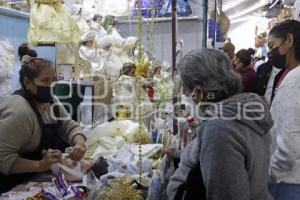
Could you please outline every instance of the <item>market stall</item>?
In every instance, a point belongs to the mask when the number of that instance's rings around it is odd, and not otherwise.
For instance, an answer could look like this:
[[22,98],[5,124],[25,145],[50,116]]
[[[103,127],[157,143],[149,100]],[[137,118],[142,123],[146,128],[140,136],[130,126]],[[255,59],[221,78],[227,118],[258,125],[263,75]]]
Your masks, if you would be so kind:
[[[71,149],[66,148],[60,163],[54,164],[49,172],[37,175],[2,195],[0,199],[54,199],[82,199],[103,200],[110,199],[151,200],[166,199],[166,186],[178,163],[173,162],[173,158],[180,159],[180,153],[195,136],[195,131],[199,123],[194,116],[189,99],[184,96],[176,75],[176,64],[183,55],[193,49],[198,49],[207,45],[212,48],[221,48],[229,35],[234,35],[232,29],[236,27],[236,23],[244,20],[234,9],[224,2],[227,7],[223,10],[222,1],[205,1],[203,10],[209,9],[207,20],[192,14],[193,7],[187,0],[159,0],[113,1],[83,0],[63,2],[62,0],[38,0],[34,1],[6,2],[7,5],[16,4],[26,4],[30,10],[29,14],[0,7],[0,22],[4,24],[3,20],[8,18],[13,25],[7,25],[0,33],[6,40],[0,41],[1,61],[0,79],[1,87],[0,94],[9,95],[17,86],[10,87],[11,76],[16,73],[13,62],[16,58],[16,47],[25,40],[31,48],[38,50],[39,56],[51,59],[57,79],[53,87],[54,94],[62,102],[72,119],[80,123],[86,137],[87,152],[81,161],[72,161],[70,155]],[[257,5],[262,14],[270,17],[265,19],[268,23],[255,23],[257,37],[252,40],[263,56],[266,46],[266,35],[269,28],[277,22],[294,17],[298,18],[298,1],[279,3],[275,1],[268,5],[264,2],[247,1],[255,7],[248,12],[256,11]],[[203,37],[202,27],[207,27],[201,22],[207,22],[208,30],[208,42]],[[237,3],[235,8],[240,8],[241,3]],[[270,11],[276,7],[275,14]]]
[[[181,55],[190,49],[183,50],[184,40],[188,43],[189,48],[200,48],[202,40],[198,39],[200,31],[200,22],[199,17],[186,17],[192,13],[190,5],[185,1],[176,2],[177,15],[182,16],[179,20],[178,38],[182,37],[183,41],[178,41],[176,50],[176,37],[171,46],[171,36],[176,33],[174,8],[172,11],[172,1],[135,1],[132,5],[122,2],[116,7],[107,2],[102,7],[98,1],[74,2],[69,10],[61,0],[38,0],[30,3],[30,15],[24,14],[24,24],[26,36],[21,36],[14,46],[26,39],[31,48],[44,50],[46,57],[50,55],[53,62],[58,80],[55,84],[54,93],[64,105],[73,119],[81,123],[87,138],[87,152],[84,158],[77,162],[70,160],[70,149],[66,149],[62,158],[62,162],[52,166],[50,173],[38,175],[2,195],[1,199],[125,199],[144,199],[148,196],[149,192],[153,194],[161,190],[155,188],[157,179],[162,176],[167,157],[161,157],[165,147],[185,147],[187,140],[187,128],[184,129],[186,139],[185,144],[173,135],[173,100],[176,80],[174,74],[177,54],[179,59]],[[11,63],[12,52],[4,58],[6,63]],[[12,51],[8,40],[7,45],[3,44],[3,51],[7,50]],[[186,32],[188,26],[193,27],[193,31]],[[173,28],[172,34],[166,29],[171,29],[171,20]],[[124,20],[124,16],[131,16]],[[169,49],[173,49],[173,56]],[[121,17],[116,19],[113,15]],[[152,180],[154,173],[156,178]],[[170,17],[173,11],[173,18]]]

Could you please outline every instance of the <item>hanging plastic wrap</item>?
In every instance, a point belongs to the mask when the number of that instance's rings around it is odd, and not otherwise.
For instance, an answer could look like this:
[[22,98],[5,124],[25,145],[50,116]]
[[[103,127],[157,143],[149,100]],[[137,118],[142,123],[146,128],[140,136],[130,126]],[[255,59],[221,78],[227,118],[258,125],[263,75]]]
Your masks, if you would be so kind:
[[[187,0],[177,0],[176,6],[177,14],[177,15],[182,17],[191,15],[192,14],[192,10],[190,5],[189,4]],[[162,16],[171,16],[172,10],[172,1],[174,0],[167,0],[161,9],[159,15]]]
[[50,44],[56,43],[69,44],[78,44],[81,33],[79,28],[76,22],[70,15],[62,0],[37,0],[31,10],[30,15],[30,25],[27,39],[29,43],[33,45],[42,44]]

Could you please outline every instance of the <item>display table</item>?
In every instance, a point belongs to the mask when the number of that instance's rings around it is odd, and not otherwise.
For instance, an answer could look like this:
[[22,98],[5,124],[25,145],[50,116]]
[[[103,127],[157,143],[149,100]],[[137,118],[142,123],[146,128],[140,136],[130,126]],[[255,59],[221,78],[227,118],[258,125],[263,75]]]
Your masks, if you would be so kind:
[[14,188],[8,192],[3,194],[0,196],[0,200],[23,200],[27,198],[28,197],[34,196],[36,194],[42,189],[51,186],[51,178],[54,176],[47,174],[43,174],[35,177],[22,184],[18,185]]

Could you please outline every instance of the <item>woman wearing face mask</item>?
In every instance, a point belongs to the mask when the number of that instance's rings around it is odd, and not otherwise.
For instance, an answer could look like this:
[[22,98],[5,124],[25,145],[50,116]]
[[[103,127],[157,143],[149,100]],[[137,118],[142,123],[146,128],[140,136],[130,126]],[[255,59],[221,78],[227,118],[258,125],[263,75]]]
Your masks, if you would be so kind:
[[270,173],[271,177],[274,182],[270,188],[270,190],[276,200],[300,200],[300,115],[300,66],[300,22],[293,20],[287,20],[273,27],[269,34],[274,38],[274,46],[280,55],[286,55],[286,68],[274,87],[275,87],[276,94],[271,106],[271,113],[274,120],[274,125],[271,131],[272,137],[272,154],[270,164]]
[[268,61],[259,66],[257,70],[256,77],[256,78],[252,92],[256,93],[261,96],[264,96],[269,104],[271,103],[273,87],[275,79],[276,79],[277,75],[280,76],[281,71],[284,71],[285,63],[286,61],[285,56],[280,55],[277,48],[274,45],[274,37],[271,35],[269,35],[268,40],[268,46],[270,50],[267,55],[268,57]]
[[232,69],[232,65],[227,55],[223,52],[211,49],[202,49],[193,51],[186,55],[180,63],[179,73],[183,87],[192,98],[195,103],[199,105],[203,113],[203,117],[200,118],[202,123],[198,128],[196,138],[190,143],[186,147],[181,156],[179,167],[172,178],[168,188],[168,194],[169,200],[202,200],[272,200],[268,191],[269,141],[269,136],[268,132],[272,126],[272,122],[268,106],[262,98],[255,94],[251,93],[241,93],[242,89],[242,84],[240,76]]
[[233,64],[236,71],[241,75],[243,84],[244,86],[244,92],[250,92],[253,87],[254,82],[255,80],[256,74],[254,70],[251,66],[251,63],[252,57],[255,53],[255,51],[251,48],[247,50],[245,49],[240,50],[235,56],[233,60]]
[[0,106],[0,194],[9,190],[16,185],[41,172],[49,170],[52,164],[57,163],[61,161],[61,152],[66,145],[65,141],[72,145],[71,159],[76,160],[80,160],[84,155],[86,150],[85,141],[85,137],[82,133],[79,124],[72,120],[64,108],[51,94],[51,85],[55,79],[55,72],[51,66],[51,63],[47,60],[39,58],[32,58],[22,64],[20,72],[20,82],[23,88],[17,91],[12,95],[7,97]]

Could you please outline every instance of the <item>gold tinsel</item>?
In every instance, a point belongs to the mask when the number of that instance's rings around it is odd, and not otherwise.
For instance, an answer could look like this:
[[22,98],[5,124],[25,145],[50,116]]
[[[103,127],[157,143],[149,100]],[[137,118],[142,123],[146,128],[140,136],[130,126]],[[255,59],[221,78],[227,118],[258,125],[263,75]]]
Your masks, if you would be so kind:
[[148,77],[148,71],[150,64],[149,60],[147,59],[146,59],[142,60],[143,61],[137,63],[136,66],[136,70],[135,74],[136,76],[140,76],[146,78]]
[[142,131],[141,133],[140,131],[136,133],[133,135],[133,143],[144,144],[149,144],[151,143],[151,139],[150,138],[147,134]]
[[136,189],[131,185],[130,185],[126,179],[127,178],[122,177],[122,178],[117,179],[111,183],[109,185],[100,195],[97,199],[98,200],[141,200],[142,198],[141,192]]

